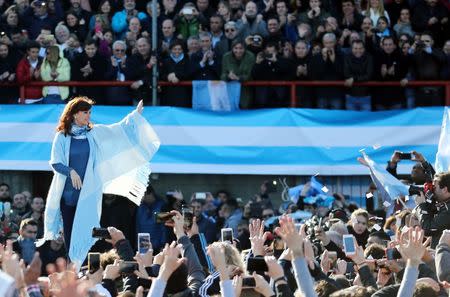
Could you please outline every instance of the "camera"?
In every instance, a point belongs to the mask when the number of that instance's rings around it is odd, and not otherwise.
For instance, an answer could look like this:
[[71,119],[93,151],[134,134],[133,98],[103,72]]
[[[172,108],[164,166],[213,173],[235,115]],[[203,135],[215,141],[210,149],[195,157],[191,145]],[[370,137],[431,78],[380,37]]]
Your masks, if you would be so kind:
[[433,200],[434,198],[434,192],[435,188],[432,182],[426,182],[425,184],[421,186],[415,185],[411,185],[409,188],[409,194],[410,196],[415,195],[420,195],[421,192],[423,192],[427,200],[428,199]]
[[1,33],[0,31],[0,37],[2,37],[6,36],[6,32],[2,31]]
[[255,43],[258,44],[262,43],[262,38],[259,36],[253,36],[252,40],[254,44]]

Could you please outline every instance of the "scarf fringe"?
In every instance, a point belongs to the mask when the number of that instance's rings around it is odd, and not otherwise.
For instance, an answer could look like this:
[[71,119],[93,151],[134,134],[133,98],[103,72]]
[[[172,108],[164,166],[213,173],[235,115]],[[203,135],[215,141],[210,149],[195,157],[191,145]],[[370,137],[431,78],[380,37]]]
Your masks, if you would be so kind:
[[142,199],[147,189],[147,187],[149,183],[149,177],[151,173],[150,165],[151,164],[147,163],[146,164],[138,168],[137,169],[136,176],[134,180],[134,184],[131,187],[129,192],[130,196],[127,197],[138,205],[140,205]]

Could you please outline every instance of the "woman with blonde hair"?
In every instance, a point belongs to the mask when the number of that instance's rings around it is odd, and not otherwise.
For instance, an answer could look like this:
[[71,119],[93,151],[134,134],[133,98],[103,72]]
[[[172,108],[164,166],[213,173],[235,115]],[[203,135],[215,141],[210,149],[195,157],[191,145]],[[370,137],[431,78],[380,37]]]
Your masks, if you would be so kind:
[[[59,47],[55,45],[47,48],[46,52],[46,56],[42,64],[41,69],[41,77],[43,81],[52,82],[50,81],[59,82],[70,81],[70,76],[71,70],[69,61],[65,58],[61,56]],[[63,103],[68,98],[69,94],[69,88],[65,86],[50,86],[43,87],[43,104],[59,104]]]
[[359,208],[352,213],[349,221],[347,226],[348,232],[354,236],[359,246],[365,248],[368,240],[369,234],[368,228],[369,214],[365,209]]
[[378,18],[382,16],[386,17],[388,21],[388,26],[390,23],[390,19],[388,13],[384,8],[384,5],[382,0],[371,0],[367,1],[366,9],[362,12],[363,15],[369,17],[372,21],[373,25],[378,23]]

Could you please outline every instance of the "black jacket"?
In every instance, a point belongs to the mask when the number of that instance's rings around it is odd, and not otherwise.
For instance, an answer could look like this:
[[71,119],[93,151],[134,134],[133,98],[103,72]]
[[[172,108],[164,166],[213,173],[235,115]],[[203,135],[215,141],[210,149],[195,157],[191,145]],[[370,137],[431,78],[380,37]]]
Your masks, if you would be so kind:
[[[361,58],[357,58],[352,54],[345,57],[344,64],[344,79],[353,78],[355,82],[361,82],[368,81],[372,78],[373,70],[373,62],[372,58],[369,54],[365,53]],[[368,96],[368,87],[352,87],[349,92],[350,95],[355,96]]]
[[267,59],[265,59],[259,64],[255,63],[252,70],[252,76],[254,80],[261,80],[266,81],[274,80],[276,81],[289,80],[290,70],[289,60],[281,56],[277,55],[277,61],[274,62]]
[[192,55],[190,61],[190,72],[192,76],[192,80],[218,80],[220,76],[220,61],[219,57],[213,52],[214,56],[213,57],[213,63],[214,64],[210,65],[208,60],[203,66],[199,65],[203,58],[204,54],[201,50]]

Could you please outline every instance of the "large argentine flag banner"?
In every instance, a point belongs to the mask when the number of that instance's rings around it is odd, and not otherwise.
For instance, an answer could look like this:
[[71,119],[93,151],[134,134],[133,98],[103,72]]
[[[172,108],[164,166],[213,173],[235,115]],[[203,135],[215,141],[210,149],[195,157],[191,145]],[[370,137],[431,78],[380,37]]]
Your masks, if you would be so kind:
[[[443,108],[420,108],[406,111],[364,112],[300,109],[275,109],[219,113],[167,107],[145,107],[144,115],[154,127],[161,140],[161,147],[152,161],[152,171],[162,173],[262,174],[287,175],[368,175],[367,169],[356,161],[360,154],[359,150],[364,148],[374,161],[383,166],[395,149],[406,152],[413,150],[421,151],[430,162],[434,162],[437,151],[442,120]],[[58,119],[64,106],[48,105],[0,105],[0,170],[50,170],[48,163],[50,156],[51,144]],[[91,120],[95,123],[111,124],[120,120],[133,109],[129,107],[94,106]],[[410,172],[413,163],[409,161],[401,161],[398,169],[400,173]]]
[[193,97],[192,102],[194,110],[223,111],[234,111],[239,110],[240,94],[240,82],[208,81],[193,81]]
[[441,131],[440,135],[438,151],[436,156],[435,167],[436,172],[444,172],[450,170],[450,109],[447,107],[445,107],[443,115]]

